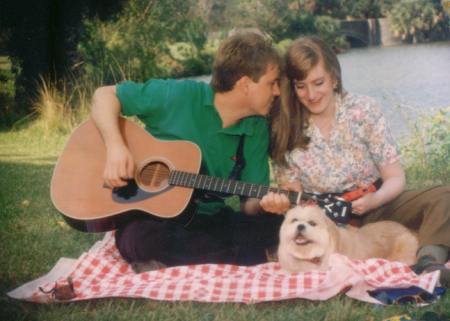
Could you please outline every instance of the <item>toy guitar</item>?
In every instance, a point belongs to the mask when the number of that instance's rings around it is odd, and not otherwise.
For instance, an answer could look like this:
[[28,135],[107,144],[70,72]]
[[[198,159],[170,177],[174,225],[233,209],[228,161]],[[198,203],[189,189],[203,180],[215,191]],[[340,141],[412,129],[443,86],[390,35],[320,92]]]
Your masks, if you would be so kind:
[[311,194],[280,190],[275,188],[197,174],[201,164],[201,152],[196,144],[186,141],[162,141],[155,138],[136,124],[120,117],[120,127],[126,144],[132,154],[137,165],[134,179],[130,180],[126,187],[112,189],[105,185],[103,175],[106,158],[106,150],[103,140],[92,119],[85,121],[73,132],[61,154],[53,175],[51,187],[51,196],[53,202],[70,226],[78,230],[91,233],[104,232],[116,229],[131,220],[150,214],[156,218],[173,219],[185,212],[195,213],[195,205],[191,200],[194,189],[260,198],[272,191],[276,193],[284,193],[294,205],[310,200],[322,207],[328,216],[339,222],[347,223],[351,212],[351,203],[344,200],[318,194]]

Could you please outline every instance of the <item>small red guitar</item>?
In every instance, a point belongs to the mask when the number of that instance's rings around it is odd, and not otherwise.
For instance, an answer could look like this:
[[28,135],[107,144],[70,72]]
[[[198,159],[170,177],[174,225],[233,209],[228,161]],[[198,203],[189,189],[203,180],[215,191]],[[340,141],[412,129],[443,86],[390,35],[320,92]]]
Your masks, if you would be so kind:
[[53,203],[62,214],[70,226],[81,231],[92,233],[114,230],[139,216],[151,214],[157,218],[167,219],[176,217],[186,211],[195,213],[195,205],[190,202],[194,189],[260,198],[272,191],[276,193],[284,193],[292,204],[298,204],[302,201],[312,200],[317,202],[327,214],[336,220],[346,223],[351,210],[351,203],[328,196],[287,191],[269,187],[197,174],[201,164],[201,151],[195,143],[184,141],[162,141],[155,138],[136,124],[120,117],[120,126],[125,142],[133,156],[136,163],[135,178],[129,181],[128,186],[114,190],[105,185],[103,175],[106,158],[106,149],[102,138],[92,119],[85,121],[73,132],[62,152],[54,171],[51,187],[51,195]]

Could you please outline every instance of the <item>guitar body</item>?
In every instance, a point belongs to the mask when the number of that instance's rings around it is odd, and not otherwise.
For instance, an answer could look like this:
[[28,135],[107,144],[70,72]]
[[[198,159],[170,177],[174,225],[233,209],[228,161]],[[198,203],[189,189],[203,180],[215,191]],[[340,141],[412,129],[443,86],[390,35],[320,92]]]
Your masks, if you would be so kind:
[[201,162],[201,152],[196,144],[185,141],[162,141],[155,138],[136,124],[120,117],[120,127],[126,144],[132,153],[137,168],[134,179],[127,187],[114,190],[105,185],[103,176],[106,160],[106,149],[102,138],[94,122],[90,119],[81,124],[72,134],[62,152],[54,171],[51,187],[51,197],[54,204],[71,226],[81,231],[88,232],[103,232],[115,229],[127,222],[143,215],[142,211],[151,214],[157,218],[174,218],[183,213],[189,204],[193,192],[193,188],[169,185],[168,181],[170,172],[176,170],[194,173],[198,173]]

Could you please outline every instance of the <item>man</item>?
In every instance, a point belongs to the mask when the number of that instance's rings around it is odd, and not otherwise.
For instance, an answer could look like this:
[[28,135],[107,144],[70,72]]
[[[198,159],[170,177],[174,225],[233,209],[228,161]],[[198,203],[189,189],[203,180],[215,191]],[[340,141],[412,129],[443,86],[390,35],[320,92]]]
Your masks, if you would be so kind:
[[[264,185],[269,185],[268,149],[269,135],[265,118],[275,97],[280,93],[278,84],[280,57],[276,50],[261,36],[249,33],[235,35],[225,40],[219,48],[213,67],[211,85],[188,80],[181,81],[154,79],[144,84],[125,82],[117,86],[110,86],[97,89],[94,95],[92,116],[104,140],[107,152],[104,176],[106,184],[111,187],[121,187],[127,184],[126,179],[134,176],[135,162],[120,133],[118,119],[121,112],[125,115],[137,115],[146,125],[146,129],[156,138],[164,140],[188,140],[197,144],[203,153],[200,173],[216,177],[228,178],[234,168],[238,147],[243,136],[243,154],[246,164],[240,175],[243,182]],[[196,214],[188,224],[175,220],[158,221],[149,219],[135,221],[119,229],[116,233],[116,244],[121,254],[138,273],[166,266],[209,263],[224,263],[246,265],[267,262],[266,250],[277,246],[279,228],[284,217],[270,213],[282,213],[280,209],[287,199],[285,195],[270,193],[261,200],[252,198],[241,198],[241,212],[236,212],[227,207],[222,199],[211,196],[203,197]]]

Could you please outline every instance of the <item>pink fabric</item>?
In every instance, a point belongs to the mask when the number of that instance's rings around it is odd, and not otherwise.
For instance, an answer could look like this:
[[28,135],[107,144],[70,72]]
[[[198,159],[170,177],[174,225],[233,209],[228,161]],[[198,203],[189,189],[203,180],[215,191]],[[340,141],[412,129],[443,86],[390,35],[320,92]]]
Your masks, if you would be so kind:
[[367,302],[380,303],[368,295],[366,291],[386,287],[399,287],[403,288],[415,285],[432,292],[438,280],[439,271],[420,276],[415,275],[405,264],[377,259],[363,261],[351,260],[339,254],[332,255],[330,259],[331,271],[311,271],[302,273],[286,274],[282,273],[279,263],[270,263],[249,267],[213,264],[175,267],[136,275],[127,263],[123,260],[114,244],[114,233],[107,233],[104,239],[93,246],[88,253],[84,253],[78,260],[62,258],[48,275],[26,284],[7,294],[11,297],[34,302],[52,302],[51,295],[38,291],[41,286],[45,292],[54,287],[56,280],[58,287],[67,284],[67,277],[72,276],[77,297],[71,301],[110,297],[147,298],[157,300],[181,301],[222,302],[238,302],[251,303],[298,298],[317,300],[325,300],[347,289],[346,296]]

